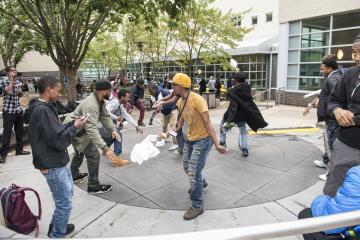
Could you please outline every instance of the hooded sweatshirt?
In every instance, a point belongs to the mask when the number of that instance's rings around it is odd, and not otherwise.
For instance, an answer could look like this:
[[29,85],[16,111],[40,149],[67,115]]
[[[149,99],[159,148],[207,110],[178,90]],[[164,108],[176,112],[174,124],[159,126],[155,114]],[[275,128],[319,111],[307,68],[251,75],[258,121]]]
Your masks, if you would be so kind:
[[30,144],[32,149],[33,161],[35,168],[40,169],[46,169],[57,168],[65,166],[70,161],[67,148],[71,143],[72,138],[76,135],[76,129],[73,121],[65,125],[62,125],[59,120],[55,105],[51,103],[46,103],[37,99],[32,99],[29,104],[29,117],[30,121],[28,131]]

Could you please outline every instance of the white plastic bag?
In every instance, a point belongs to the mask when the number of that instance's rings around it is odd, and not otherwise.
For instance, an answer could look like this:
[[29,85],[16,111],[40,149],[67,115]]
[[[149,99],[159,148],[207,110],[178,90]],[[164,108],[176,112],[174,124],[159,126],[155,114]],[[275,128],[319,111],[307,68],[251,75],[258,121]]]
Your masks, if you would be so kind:
[[135,145],[131,153],[130,158],[132,162],[137,162],[138,164],[142,164],[144,160],[145,161],[158,155],[160,152],[151,142],[151,135],[150,135],[144,139],[141,143]]

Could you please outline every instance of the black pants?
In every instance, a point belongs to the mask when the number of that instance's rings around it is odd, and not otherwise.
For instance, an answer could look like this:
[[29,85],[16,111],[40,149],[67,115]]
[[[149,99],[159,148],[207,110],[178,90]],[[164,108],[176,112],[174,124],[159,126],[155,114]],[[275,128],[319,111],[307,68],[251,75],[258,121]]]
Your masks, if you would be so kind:
[[15,131],[16,137],[16,152],[21,152],[23,149],[23,136],[24,132],[23,121],[23,113],[22,111],[18,113],[11,113],[3,112],[3,129],[4,127],[2,138],[2,144],[1,153],[0,153],[2,157],[6,157],[8,153],[10,147],[10,143],[12,131],[13,126]]
[[[325,233],[321,232],[315,232],[317,233],[313,233],[303,234],[303,236],[304,240],[338,240],[349,239],[346,237],[344,237],[340,234],[336,234],[326,235]],[[305,208],[307,209],[303,209],[298,215],[298,219],[312,218],[313,216],[310,208]]]

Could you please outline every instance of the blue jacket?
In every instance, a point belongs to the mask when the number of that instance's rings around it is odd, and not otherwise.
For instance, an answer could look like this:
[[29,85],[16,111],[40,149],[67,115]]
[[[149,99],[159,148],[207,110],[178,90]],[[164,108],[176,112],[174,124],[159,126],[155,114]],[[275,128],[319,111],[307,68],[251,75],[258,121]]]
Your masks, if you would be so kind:
[[[315,217],[330,215],[340,213],[358,210],[360,210],[360,165],[352,168],[348,171],[342,186],[338,190],[334,198],[324,195],[319,196],[312,202],[311,207],[312,215]],[[344,228],[332,229],[324,232],[328,234],[333,234],[343,232],[349,228]]]

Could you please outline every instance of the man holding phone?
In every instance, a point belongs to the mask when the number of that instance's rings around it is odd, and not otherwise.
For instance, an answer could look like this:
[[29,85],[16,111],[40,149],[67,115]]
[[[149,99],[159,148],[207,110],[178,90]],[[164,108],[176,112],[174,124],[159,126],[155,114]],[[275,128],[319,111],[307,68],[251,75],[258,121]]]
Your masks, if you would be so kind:
[[53,103],[56,102],[61,94],[62,85],[60,80],[50,76],[44,76],[38,82],[40,97],[31,101],[29,105],[29,141],[33,151],[33,161],[34,167],[40,171],[46,179],[53,196],[55,206],[55,210],[51,220],[48,233],[48,237],[53,238],[63,238],[74,230],[75,226],[68,223],[72,206],[73,182],[70,170],[67,164],[70,160],[68,155],[67,148],[71,143],[71,139],[75,136],[76,130],[83,127],[85,123],[84,117],[80,117],[64,125],[60,123],[56,109]]
[[10,66],[6,68],[8,79],[2,82],[2,87],[4,96],[3,100],[3,127],[4,127],[2,139],[2,147],[0,153],[0,163],[5,163],[8,152],[10,147],[10,143],[12,131],[13,126],[15,131],[16,137],[16,155],[27,155],[31,153],[23,150],[23,136],[24,132],[23,121],[23,110],[20,104],[20,98],[22,93],[20,83],[17,79],[16,81],[17,74],[16,67]]

